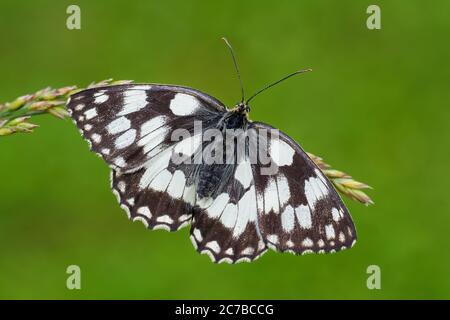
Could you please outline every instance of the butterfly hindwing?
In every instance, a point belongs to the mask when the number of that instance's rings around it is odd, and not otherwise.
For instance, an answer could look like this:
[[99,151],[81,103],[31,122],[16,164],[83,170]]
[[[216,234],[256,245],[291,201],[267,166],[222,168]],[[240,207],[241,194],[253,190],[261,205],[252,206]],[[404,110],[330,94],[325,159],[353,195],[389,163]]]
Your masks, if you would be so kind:
[[152,182],[154,184],[144,188],[140,188],[140,182],[147,169],[143,168],[135,172],[122,174],[112,169],[112,187],[122,208],[126,211],[132,221],[141,221],[144,225],[150,229],[163,229],[169,231],[176,231],[190,223],[192,216],[192,209],[194,204],[195,196],[194,186],[189,184],[189,180],[186,176],[186,171],[179,168],[177,170],[165,169],[158,174]]
[[234,177],[237,166],[233,166],[233,170],[229,173],[225,174],[222,179],[229,180],[220,191],[217,197],[213,199],[209,199],[197,201],[198,206],[196,207],[193,222],[191,228],[191,239],[196,249],[201,253],[208,254],[214,262],[223,262],[234,263],[244,261],[251,261],[256,259],[266,252],[267,247],[259,233],[257,217],[256,194],[254,185],[244,188],[234,181]]

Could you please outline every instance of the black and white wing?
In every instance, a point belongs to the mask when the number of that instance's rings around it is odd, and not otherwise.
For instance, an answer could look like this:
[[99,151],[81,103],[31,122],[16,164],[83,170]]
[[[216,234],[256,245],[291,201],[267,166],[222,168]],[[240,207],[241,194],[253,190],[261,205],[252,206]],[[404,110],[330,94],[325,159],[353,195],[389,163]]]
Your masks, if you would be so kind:
[[213,199],[209,199],[196,209],[191,229],[191,239],[199,252],[208,254],[214,262],[232,262],[251,261],[262,255],[269,247],[278,251],[300,254],[311,253],[329,253],[351,247],[356,239],[356,231],[348,211],[333,186],[320,170],[295,141],[279,131],[277,139],[267,137],[266,132],[275,129],[267,125],[252,122],[247,132],[255,132],[256,140],[250,139],[245,150],[266,149],[261,152],[268,155],[270,163],[277,170],[261,170],[267,167],[259,161],[253,161],[251,155],[244,152],[245,157],[240,158],[230,172],[225,172],[222,178],[223,186]]
[[[352,247],[356,240],[356,231],[350,215],[343,202],[331,183],[317,166],[307,155],[295,141],[285,134],[279,131],[278,139],[270,139],[268,154],[278,167],[277,173],[270,175],[263,174],[259,165],[253,166],[254,175],[257,197],[258,225],[262,236],[267,245],[275,250],[297,254],[316,253],[330,253]],[[253,123],[254,128],[259,132],[275,129],[263,123]]]
[[[185,87],[151,84],[126,84],[88,89],[72,95],[67,107],[84,138],[89,142],[91,149],[103,158],[112,168],[112,187],[121,205],[132,220],[139,220],[152,229],[162,228],[170,231],[174,231],[189,223],[192,216],[192,208],[195,202],[195,189],[192,177],[194,165],[184,162],[180,164],[173,163],[173,154],[192,159],[201,143],[201,134],[195,134],[195,122],[199,120],[205,128],[217,122],[226,110],[221,102],[199,91]],[[186,132],[186,138],[174,135],[175,129],[179,133]]]

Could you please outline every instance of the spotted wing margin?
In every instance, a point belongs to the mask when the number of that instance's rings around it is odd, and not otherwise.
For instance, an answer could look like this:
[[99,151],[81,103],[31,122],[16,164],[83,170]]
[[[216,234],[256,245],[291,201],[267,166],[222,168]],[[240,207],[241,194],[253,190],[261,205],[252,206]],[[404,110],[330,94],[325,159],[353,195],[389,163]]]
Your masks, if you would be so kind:
[[[256,190],[259,231],[265,243],[271,248],[277,251],[299,254],[314,253],[330,253],[352,247],[356,240],[356,230],[350,215],[342,200],[330,182],[322,172],[295,141],[285,134],[279,131],[279,138],[276,142],[270,138],[268,153],[279,169],[273,175],[261,174],[261,164],[252,165],[254,182]],[[265,124],[256,122],[251,125],[258,131],[275,129]]]
[[206,94],[191,88],[170,85],[152,84],[125,84],[93,88],[81,91],[71,96],[67,106],[68,110],[82,135],[89,143],[91,150],[97,153],[114,169],[123,172],[132,172],[141,168],[149,159],[171,143],[171,134],[174,129],[186,128],[189,132],[193,130],[194,119],[206,124],[215,121],[227,110],[220,101]]
[[[188,184],[189,176],[189,168],[172,168],[166,169],[160,173],[160,177],[167,180],[157,188],[149,187],[142,190],[139,186],[140,182],[147,169],[143,168],[133,173],[123,174],[114,170],[111,173],[111,183],[113,191],[117,198],[121,206],[126,212],[129,219],[133,221],[140,221],[148,228],[153,230],[160,229],[168,231],[176,231],[189,224],[192,218],[192,210],[195,199],[195,193],[194,186]],[[155,179],[159,179],[157,175]],[[162,183],[162,179],[158,180]]]

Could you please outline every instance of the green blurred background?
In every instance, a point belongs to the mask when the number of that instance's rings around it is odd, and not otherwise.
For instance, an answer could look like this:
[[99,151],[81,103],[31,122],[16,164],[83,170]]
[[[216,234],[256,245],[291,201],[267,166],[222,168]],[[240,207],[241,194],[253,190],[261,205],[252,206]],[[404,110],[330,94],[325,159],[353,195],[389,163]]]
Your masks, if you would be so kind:
[[[208,1],[21,1],[1,0],[0,5],[0,101],[8,101],[46,86],[85,85],[93,81],[108,78],[187,85],[205,91],[231,106],[239,100],[239,90],[229,54],[220,37],[227,36],[235,48],[248,93],[298,68],[312,67],[315,71],[292,79],[258,97],[252,104],[252,118],[277,126],[298,141],[306,150],[317,154],[336,167],[373,186],[374,206],[366,207],[346,199],[358,230],[359,240],[354,248],[337,254],[298,256],[269,252],[253,264],[215,265],[205,256],[197,255],[189,239],[187,228],[175,233],[148,231],[141,224],[128,221],[109,188],[109,170],[102,160],[91,153],[72,123],[44,115],[34,121],[41,126],[32,134],[21,134],[0,138],[0,298],[114,299],[275,298],[279,299],[347,298],[450,298],[450,201],[448,186],[449,143],[450,2],[442,0],[433,2],[400,0],[392,1],[229,1],[220,4]],[[72,263],[81,266],[82,290],[66,289],[66,267]],[[81,30],[66,30],[66,8],[70,3],[81,6]],[[382,30],[368,30],[366,9],[371,3],[381,6]],[[367,290],[367,266],[381,266],[382,290]]]

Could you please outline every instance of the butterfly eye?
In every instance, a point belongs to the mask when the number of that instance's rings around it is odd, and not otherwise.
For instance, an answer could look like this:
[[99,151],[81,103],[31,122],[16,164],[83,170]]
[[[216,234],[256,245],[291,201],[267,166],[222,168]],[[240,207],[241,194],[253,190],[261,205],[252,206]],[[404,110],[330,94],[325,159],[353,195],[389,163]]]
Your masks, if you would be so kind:
[[249,105],[246,105],[246,112],[249,113],[251,109]]

